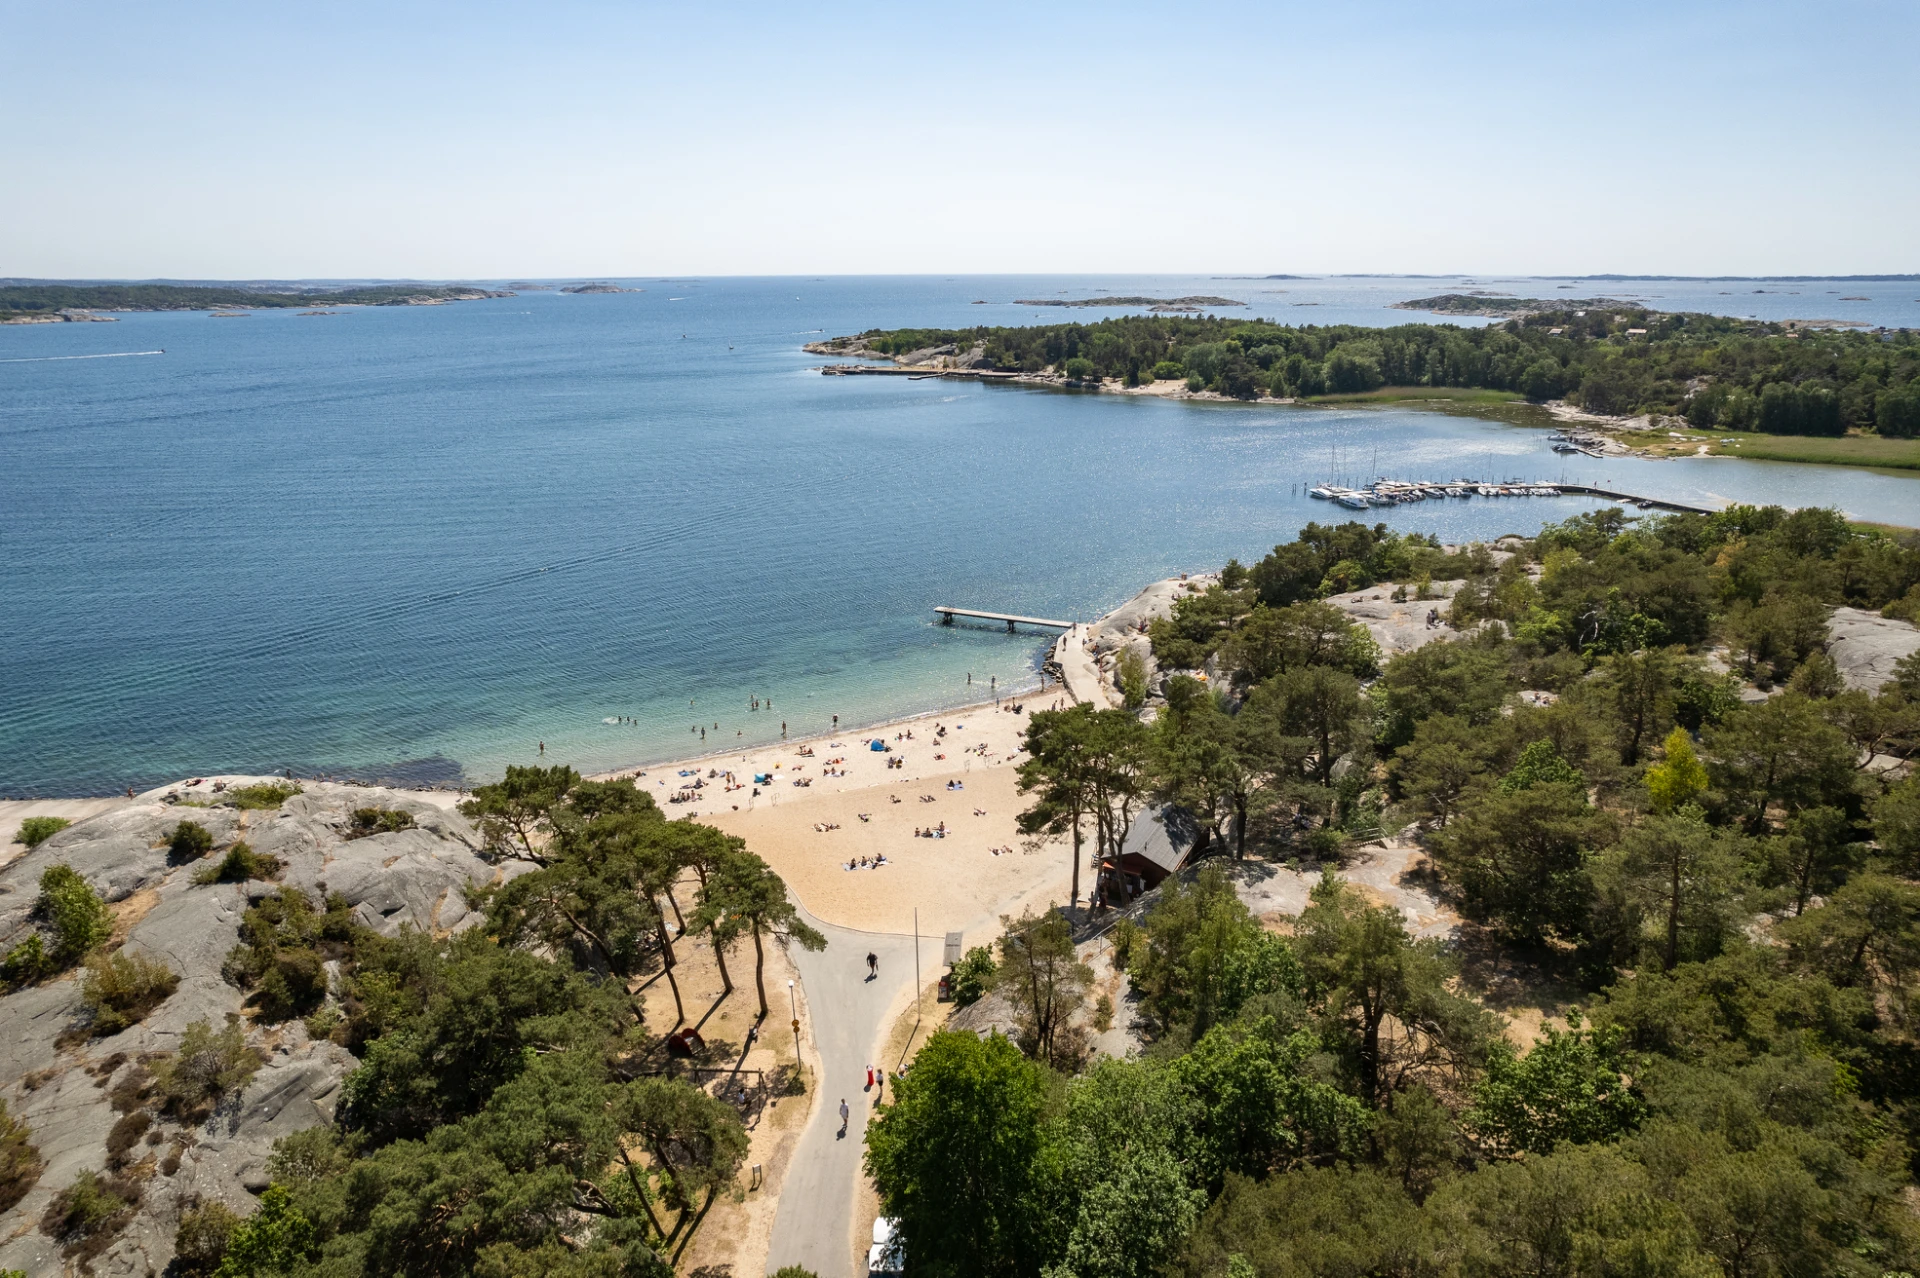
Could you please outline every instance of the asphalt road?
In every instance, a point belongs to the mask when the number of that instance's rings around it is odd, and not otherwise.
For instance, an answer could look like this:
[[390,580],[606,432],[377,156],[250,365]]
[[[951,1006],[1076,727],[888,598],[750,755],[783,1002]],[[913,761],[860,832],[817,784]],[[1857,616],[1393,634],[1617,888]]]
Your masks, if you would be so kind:
[[[817,1103],[785,1176],[769,1246],[767,1273],[788,1265],[801,1265],[823,1278],[864,1278],[866,1253],[851,1237],[855,1198],[860,1179],[864,1129],[879,1096],[864,1089],[867,1065],[889,1065],[879,1059],[890,1008],[914,980],[914,945],[912,935],[861,932],[827,924],[807,916],[829,940],[826,950],[814,954],[795,946],[789,951],[800,973],[822,1076],[808,1081],[819,1092]],[[921,937],[920,964],[923,980],[940,971],[942,936]],[[869,981],[865,957],[870,952],[879,956],[879,976]],[[844,1133],[838,1115],[844,1098],[851,1115]]]

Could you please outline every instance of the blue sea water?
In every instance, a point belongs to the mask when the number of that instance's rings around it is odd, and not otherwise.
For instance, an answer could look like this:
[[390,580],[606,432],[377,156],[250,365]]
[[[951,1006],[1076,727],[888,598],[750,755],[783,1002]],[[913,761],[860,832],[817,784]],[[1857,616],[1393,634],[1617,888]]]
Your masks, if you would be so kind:
[[[936,603],[1088,619],[1161,575],[1255,557],[1331,509],[1303,492],[1332,473],[1590,479],[1662,497],[1836,505],[1861,518],[1920,523],[1920,480],[1866,471],[1716,460],[1563,462],[1536,431],[1427,412],[1190,404],[903,378],[822,378],[803,341],[872,327],[1049,321],[1100,314],[1012,307],[1014,298],[1115,293],[1230,295],[1283,322],[1406,322],[1387,302],[1468,287],[1464,281],[966,278],[632,280],[642,292],[592,296],[537,292],[479,303],[215,319],[205,313],[125,314],[117,323],[0,327],[0,796],[86,794],[206,772],[281,769],[427,782],[483,779],[538,753],[592,770],[810,733],[978,699],[985,685],[1030,682],[1044,637],[932,622]],[[1527,530],[1597,504],[1577,498],[1426,503],[1366,516],[1449,540]],[[1771,317],[1831,318],[1828,289],[1877,298],[1860,317],[1883,324],[1920,324],[1916,285],[1792,284],[1735,303],[1786,308]],[[1574,284],[1577,296],[1661,293],[1668,309],[1734,309],[1704,283]],[[1541,286],[1476,277],[1473,286],[1543,296]]]

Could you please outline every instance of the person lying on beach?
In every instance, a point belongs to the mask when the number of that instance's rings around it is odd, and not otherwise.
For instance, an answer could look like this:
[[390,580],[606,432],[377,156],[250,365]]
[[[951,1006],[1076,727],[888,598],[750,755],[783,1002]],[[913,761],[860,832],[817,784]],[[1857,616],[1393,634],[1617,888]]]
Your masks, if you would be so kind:
[[862,823],[866,823],[870,822],[871,814],[865,813],[860,813],[856,815]]
[[903,801],[897,796],[890,795],[889,798],[891,803],[898,804]]
[[973,811],[975,816],[984,816],[988,814],[985,809],[976,807]]

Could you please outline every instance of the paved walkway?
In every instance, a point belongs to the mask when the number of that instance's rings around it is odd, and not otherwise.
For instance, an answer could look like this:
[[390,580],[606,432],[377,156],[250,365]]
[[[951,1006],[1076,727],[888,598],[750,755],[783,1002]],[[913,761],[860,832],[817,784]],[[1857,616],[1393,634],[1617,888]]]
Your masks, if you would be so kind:
[[1052,653],[1070,702],[1091,702],[1096,709],[1110,708],[1114,703],[1107,690],[1096,660],[1088,646],[1089,626],[1080,623],[1068,631],[1057,640]]
[[[852,1238],[854,1202],[862,1174],[863,1132],[879,1096],[864,1090],[867,1065],[893,1065],[878,1059],[894,1003],[911,989],[914,976],[914,945],[912,935],[861,932],[828,924],[806,916],[829,939],[826,950],[812,954],[795,945],[790,952],[803,985],[822,1076],[808,1080],[818,1101],[785,1175],[768,1252],[767,1273],[788,1265],[801,1265],[823,1278],[864,1278],[866,1253]],[[941,968],[942,936],[921,936],[920,963],[923,980],[935,976]],[[865,960],[869,951],[879,956],[879,978],[868,981]],[[843,1135],[838,1110],[843,1097],[852,1112]]]

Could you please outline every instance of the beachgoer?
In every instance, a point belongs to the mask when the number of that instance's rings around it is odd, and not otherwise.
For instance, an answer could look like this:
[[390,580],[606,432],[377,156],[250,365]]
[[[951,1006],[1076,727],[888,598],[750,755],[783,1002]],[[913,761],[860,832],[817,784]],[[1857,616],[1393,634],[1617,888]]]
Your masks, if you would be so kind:
[[839,1110],[841,1121],[841,1132],[844,1136],[848,1126],[850,1117],[850,1111],[846,1100],[843,1098],[840,1103]]
[[867,1067],[866,1076],[866,1087],[870,1090],[874,1084],[874,1070],[871,1064]]
[[867,962],[870,975],[877,976],[878,957],[876,953],[870,952],[867,956]]
[[539,741],[539,754],[543,757],[545,752],[544,741]]

